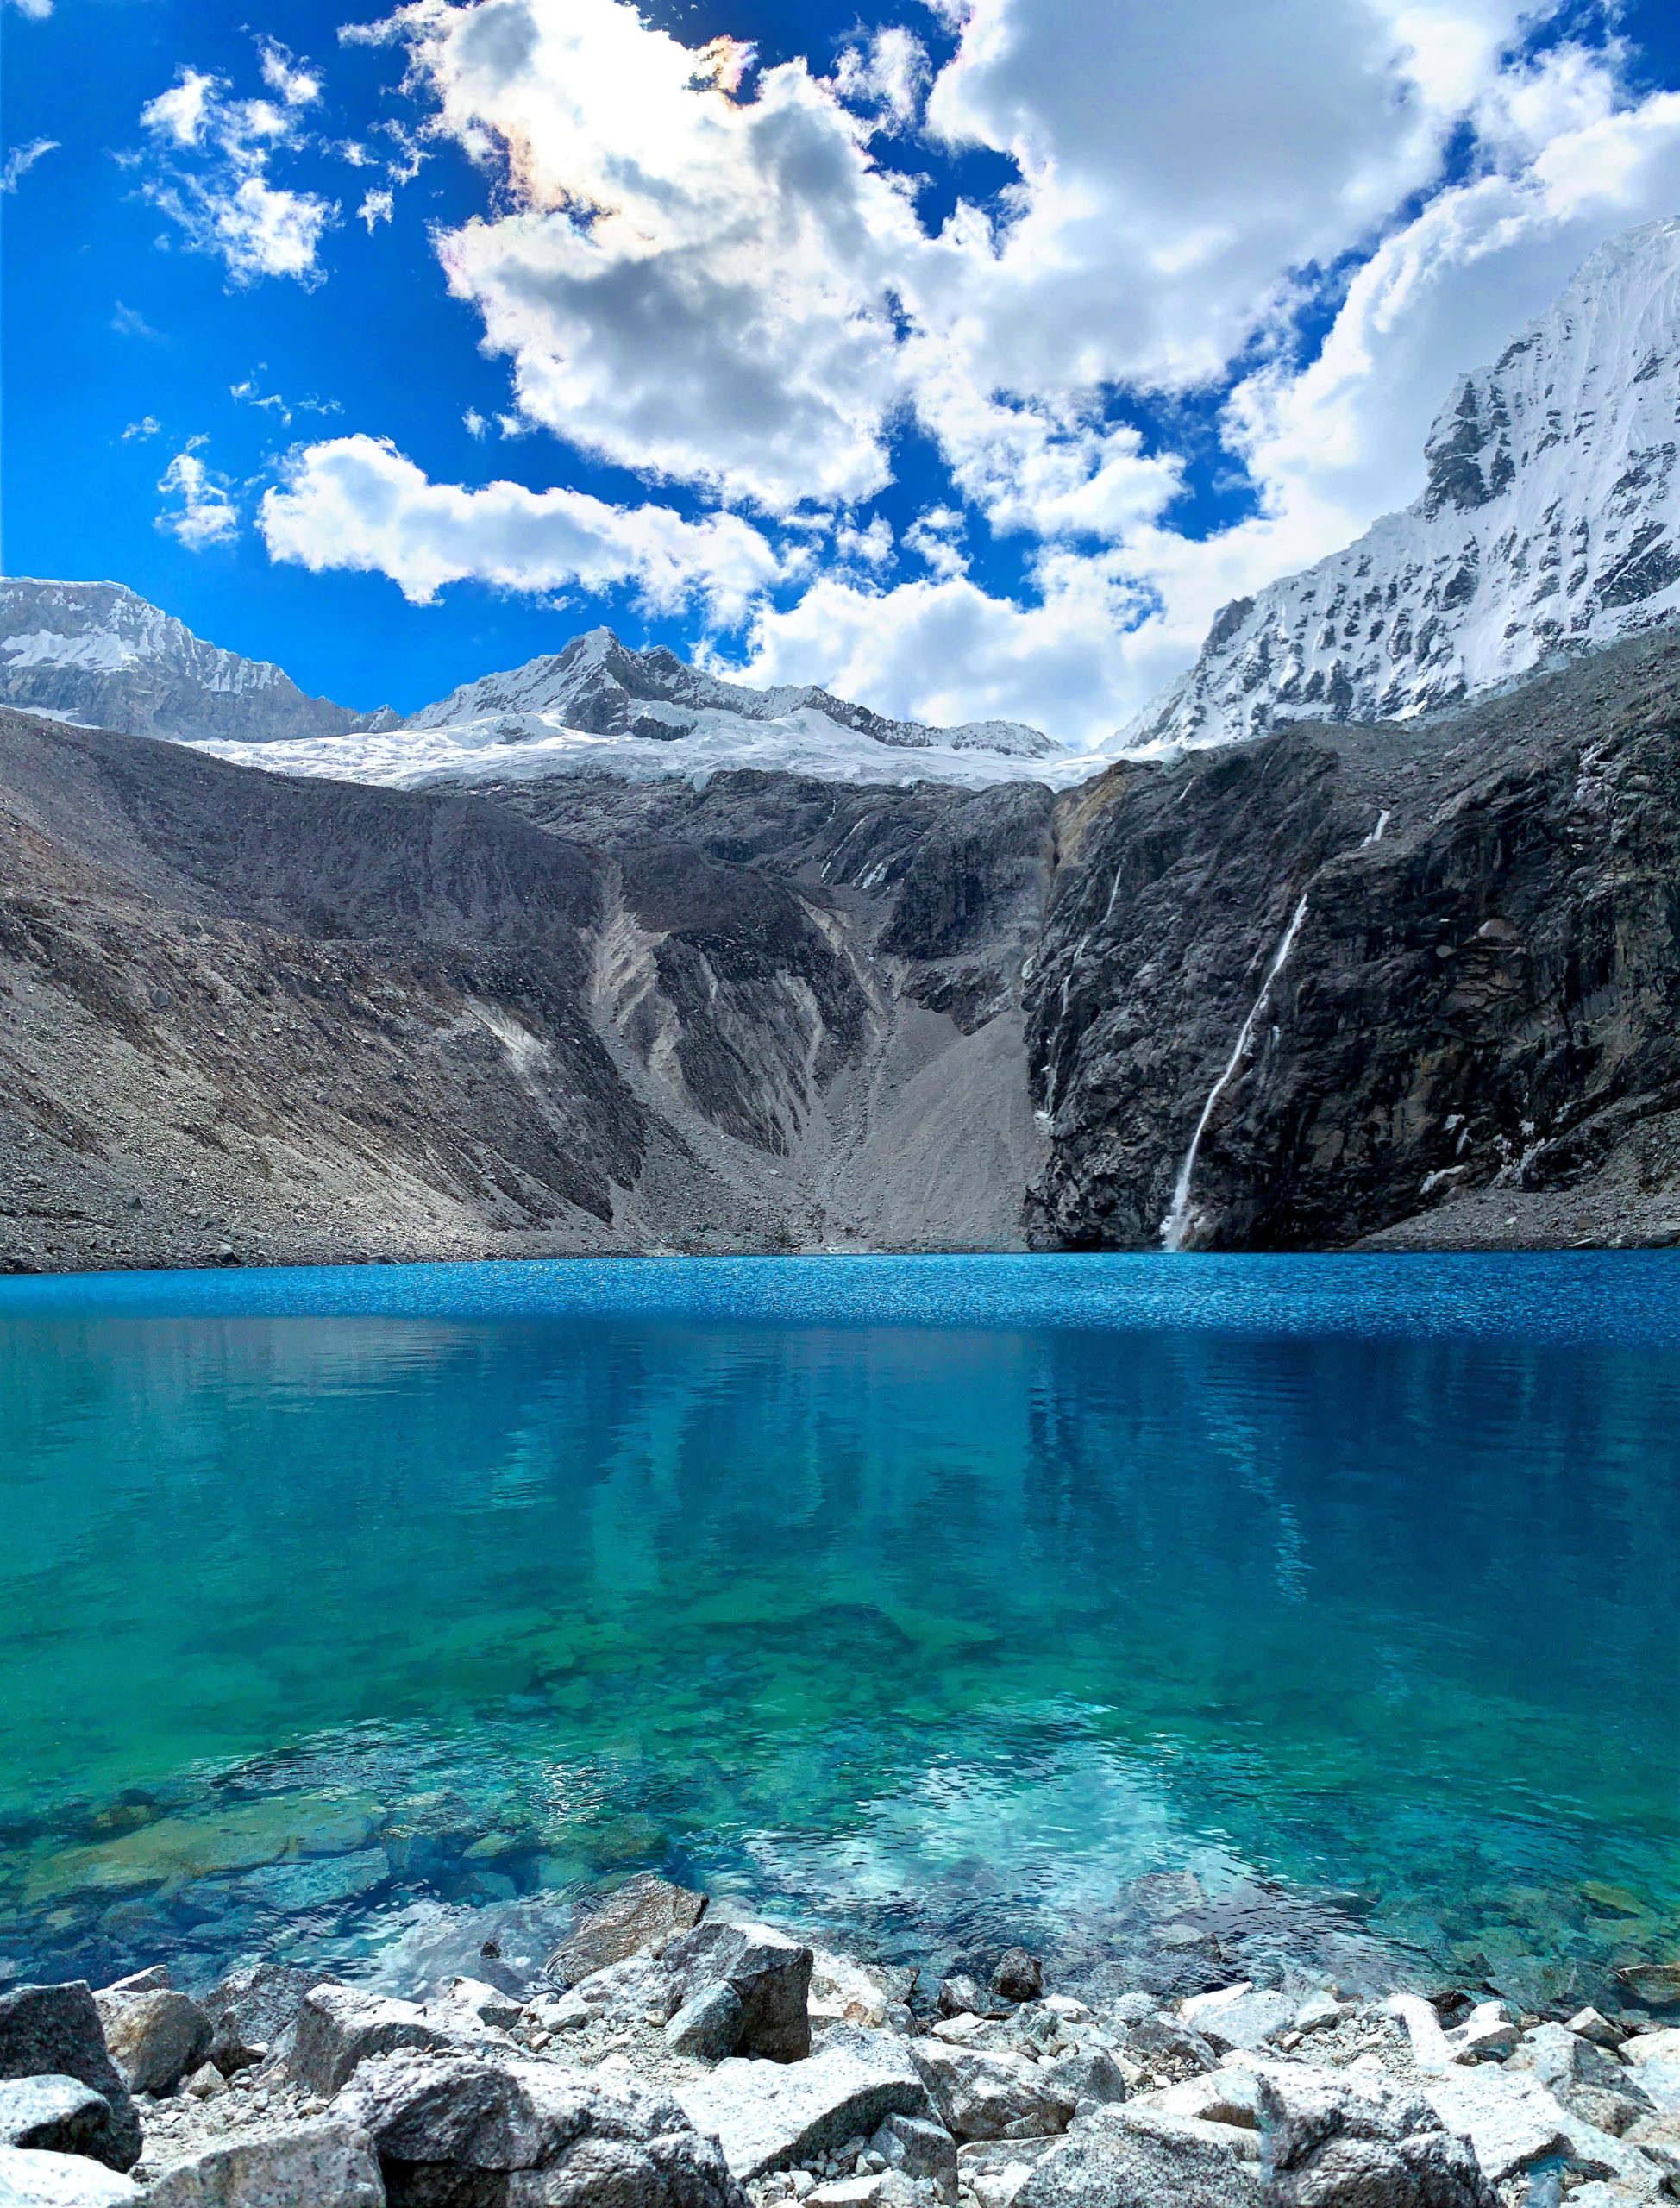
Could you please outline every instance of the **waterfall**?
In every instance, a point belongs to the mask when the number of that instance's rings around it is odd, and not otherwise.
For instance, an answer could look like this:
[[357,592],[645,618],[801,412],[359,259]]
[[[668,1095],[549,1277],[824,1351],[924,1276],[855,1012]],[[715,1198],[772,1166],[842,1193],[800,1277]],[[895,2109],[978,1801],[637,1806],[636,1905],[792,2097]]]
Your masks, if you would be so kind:
[[1302,894],[1267,968],[1259,992],[1243,1023],[1228,1060],[1208,1094],[1177,1175],[1170,1207],[1159,1231],[1163,1247],[1170,1251],[1182,1251],[1191,1224],[1190,1198],[1193,1177],[1200,1146],[1219,1099],[1233,1077],[1246,1052],[1255,1028],[1266,1007],[1277,976],[1288,959],[1307,910],[1307,897]]
[[1362,839],[1361,848],[1370,848],[1381,841],[1392,815],[1390,809],[1382,809],[1379,813],[1375,827]]

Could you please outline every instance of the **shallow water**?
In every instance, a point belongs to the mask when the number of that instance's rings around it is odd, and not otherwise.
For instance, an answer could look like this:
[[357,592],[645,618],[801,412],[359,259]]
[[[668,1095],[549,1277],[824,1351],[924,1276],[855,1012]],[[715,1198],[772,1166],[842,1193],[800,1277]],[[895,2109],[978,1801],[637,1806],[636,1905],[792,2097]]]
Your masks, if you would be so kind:
[[1090,1976],[1164,1913],[1263,1943],[1320,1941],[1348,1977],[1389,1945],[1537,1999],[1615,1989],[1618,1966],[1680,1950],[1680,1256],[1630,1255],[1452,1260],[1169,1258],[685,1261],[126,1277],[0,1283],[0,1950],[21,1967],[107,1971],[173,1954],[191,1971],[264,1948],[338,1959],[435,1940],[441,1905],[494,1908],[647,1865],[914,1960],[942,1960],[1021,1933]]

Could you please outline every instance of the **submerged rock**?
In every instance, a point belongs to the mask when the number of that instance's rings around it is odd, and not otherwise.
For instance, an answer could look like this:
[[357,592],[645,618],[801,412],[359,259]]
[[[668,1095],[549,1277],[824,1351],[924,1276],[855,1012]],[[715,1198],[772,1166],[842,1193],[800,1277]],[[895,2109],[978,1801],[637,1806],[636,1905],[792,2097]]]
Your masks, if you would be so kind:
[[565,1988],[603,1968],[639,1954],[660,1955],[676,1935],[699,1927],[708,1906],[707,1895],[683,1888],[650,1873],[641,1873],[632,1878],[586,1914],[547,1958],[543,1973],[555,1983]]
[[101,2145],[91,2150],[95,2159],[116,2171],[126,2171],[140,2158],[141,2129],[127,2084],[110,2055],[92,1991],[84,1980],[58,1985],[22,1986],[0,1996],[0,2079],[18,2079],[48,2074],[68,2077],[92,2088],[109,2104],[111,2117]]

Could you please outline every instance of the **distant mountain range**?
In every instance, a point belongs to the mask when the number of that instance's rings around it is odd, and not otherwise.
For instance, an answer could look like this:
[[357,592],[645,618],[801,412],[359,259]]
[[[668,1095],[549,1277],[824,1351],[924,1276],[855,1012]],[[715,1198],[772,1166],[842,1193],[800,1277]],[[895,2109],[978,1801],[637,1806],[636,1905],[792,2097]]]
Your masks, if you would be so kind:
[[1112,740],[1112,752],[1157,744],[1229,743],[1295,719],[1340,722],[1407,718],[1498,689],[1517,676],[1658,625],[1680,608],[1680,220],[1667,219],[1613,240],[1586,261],[1554,306],[1512,342],[1492,366],[1460,378],[1428,436],[1426,489],[1410,507],[1383,518],[1348,549],[1222,609],[1194,666]]
[[0,580],[0,702],[87,726],[210,745],[239,756],[252,744],[266,748],[262,763],[282,770],[392,783],[556,773],[573,767],[610,768],[631,778],[750,766],[857,781],[942,780],[978,786],[1025,776],[1054,781],[1095,770],[1039,730],[995,719],[943,729],[883,716],[809,685],[755,689],[690,668],[667,649],[636,653],[603,626],[573,639],[561,651],[467,684],[405,720],[389,708],[362,714],[304,694],[279,668],[216,648],[120,584]]
[[363,715],[304,694],[278,667],[216,649],[119,584],[0,581],[0,701],[85,724],[210,744],[233,757],[260,743],[279,770],[392,784],[541,778],[582,768],[638,780],[752,768],[846,781],[1075,784],[1128,753],[1240,741],[1291,721],[1400,721],[1451,706],[1670,620],[1680,607],[1680,223],[1668,219],[1610,242],[1587,261],[1557,302],[1487,367],[1460,378],[1429,434],[1422,494],[1339,553],[1222,609],[1192,668],[1096,753],[1075,753],[1040,730],[996,719],[941,728],[886,716],[809,685],[756,689],[693,668],[664,648],[638,653],[600,627],[520,668],[471,681],[404,720],[388,709]]

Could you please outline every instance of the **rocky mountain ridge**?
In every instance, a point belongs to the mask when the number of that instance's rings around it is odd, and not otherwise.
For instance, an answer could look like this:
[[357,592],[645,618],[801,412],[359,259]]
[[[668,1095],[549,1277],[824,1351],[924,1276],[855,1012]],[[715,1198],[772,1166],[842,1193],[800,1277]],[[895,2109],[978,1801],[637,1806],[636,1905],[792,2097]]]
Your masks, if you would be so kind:
[[197,740],[233,737],[252,743],[343,735],[395,726],[398,718],[387,709],[365,715],[304,694],[277,665],[248,659],[204,642],[176,619],[118,583],[70,582],[0,577],[0,703],[129,735]]
[[1426,444],[1426,486],[1411,507],[1383,518],[1347,549],[1221,610],[1194,666],[1112,740],[1110,750],[1232,742],[1298,719],[1376,722],[1448,708],[1536,669],[1661,624],[1680,612],[1680,220],[1664,220],[1608,242],[1587,261],[1552,308],[1514,339],[1494,365],[1459,378]]
[[630,734],[663,743],[699,731],[707,714],[724,713],[749,721],[770,724],[802,712],[818,714],[840,728],[893,749],[989,750],[1022,760],[1060,756],[1064,748],[1041,731],[1019,724],[990,719],[945,729],[890,718],[837,699],[818,686],[780,685],[763,691],[719,679],[687,664],[665,647],[638,653],[626,647],[611,630],[602,626],[575,637],[558,654],[536,657],[517,669],[480,678],[409,718],[412,728],[444,727],[494,717],[554,716],[566,726],[599,736]]

